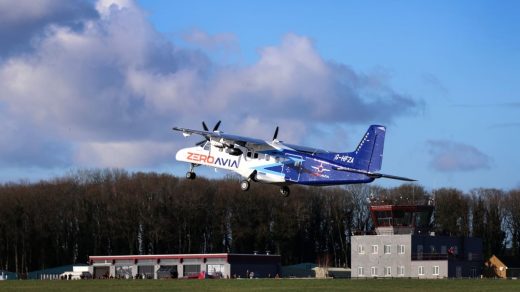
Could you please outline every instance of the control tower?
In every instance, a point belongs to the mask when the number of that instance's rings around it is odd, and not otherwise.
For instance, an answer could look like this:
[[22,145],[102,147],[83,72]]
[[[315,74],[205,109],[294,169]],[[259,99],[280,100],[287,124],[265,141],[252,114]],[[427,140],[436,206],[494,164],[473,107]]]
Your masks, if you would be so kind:
[[372,220],[375,226],[376,234],[379,235],[406,234],[429,234],[431,231],[431,219],[434,207],[429,205],[373,205],[369,207]]
[[482,242],[481,238],[467,237],[443,236],[435,235],[432,229],[432,215],[435,207],[431,205],[370,205],[370,215],[377,234],[357,235],[351,236],[351,277],[356,278],[398,277],[429,278],[479,277],[481,273],[482,262]]

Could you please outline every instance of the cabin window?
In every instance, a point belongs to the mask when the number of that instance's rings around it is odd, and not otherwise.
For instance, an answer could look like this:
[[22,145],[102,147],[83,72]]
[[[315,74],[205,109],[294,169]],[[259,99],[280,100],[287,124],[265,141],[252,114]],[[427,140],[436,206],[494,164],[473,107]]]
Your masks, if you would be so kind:
[[251,158],[252,154],[252,153],[248,151],[247,153],[247,157]]
[[265,156],[266,161],[270,161],[270,157],[267,153]]
[[258,159],[259,157],[258,153],[254,153],[254,159]]

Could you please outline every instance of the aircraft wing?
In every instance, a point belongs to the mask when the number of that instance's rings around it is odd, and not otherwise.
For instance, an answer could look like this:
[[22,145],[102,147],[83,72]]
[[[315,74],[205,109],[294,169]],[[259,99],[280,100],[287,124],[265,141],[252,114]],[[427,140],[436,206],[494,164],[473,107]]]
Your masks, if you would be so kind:
[[214,140],[220,142],[224,142],[231,145],[236,144],[241,146],[246,147],[247,144],[251,145],[260,146],[270,146],[266,141],[259,139],[229,134],[217,131],[209,131],[197,130],[175,127],[172,128],[176,131],[182,131],[183,135],[188,136],[192,134],[196,134],[202,136],[208,140]]

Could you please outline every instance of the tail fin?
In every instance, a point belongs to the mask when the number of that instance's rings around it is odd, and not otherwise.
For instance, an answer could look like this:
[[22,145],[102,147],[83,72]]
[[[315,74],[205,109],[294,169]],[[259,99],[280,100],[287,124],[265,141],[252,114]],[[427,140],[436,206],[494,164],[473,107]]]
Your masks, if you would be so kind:
[[349,168],[353,168],[369,172],[376,172],[381,169],[383,153],[385,134],[386,130],[384,126],[376,125],[371,125],[359,143],[355,151],[342,153],[331,153],[323,155],[324,158],[329,159],[340,164],[344,165]]
[[380,170],[382,165],[383,152],[385,135],[386,129],[384,126],[376,125],[371,125],[367,131],[358,145],[355,151],[351,153],[354,158],[354,164],[357,169],[361,169],[366,170],[370,172],[376,172]]

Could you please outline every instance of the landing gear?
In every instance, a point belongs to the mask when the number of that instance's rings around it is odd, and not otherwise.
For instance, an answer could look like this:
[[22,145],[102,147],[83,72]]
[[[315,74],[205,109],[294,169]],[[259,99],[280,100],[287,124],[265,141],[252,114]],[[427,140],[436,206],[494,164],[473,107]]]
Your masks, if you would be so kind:
[[246,191],[249,190],[250,185],[249,181],[245,180],[244,180],[240,182],[240,187],[242,191]]
[[288,186],[282,186],[280,189],[281,196],[284,197],[288,197],[290,194],[290,190]]
[[190,166],[190,170],[186,173],[186,178],[190,180],[192,180],[196,178],[196,173],[195,175],[194,168],[199,165],[197,165],[192,163]]

